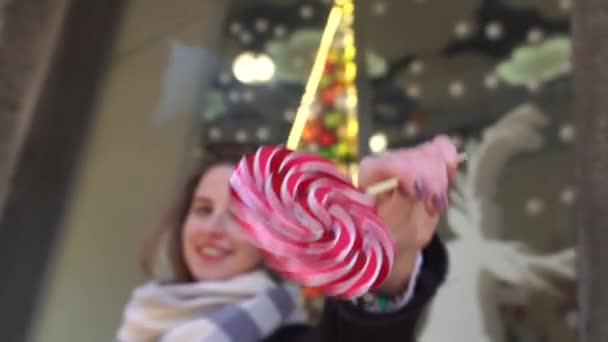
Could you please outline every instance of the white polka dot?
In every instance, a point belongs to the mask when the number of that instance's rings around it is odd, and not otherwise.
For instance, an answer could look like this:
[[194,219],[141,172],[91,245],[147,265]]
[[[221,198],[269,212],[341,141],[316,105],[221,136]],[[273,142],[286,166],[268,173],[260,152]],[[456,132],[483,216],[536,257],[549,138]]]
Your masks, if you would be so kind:
[[277,25],[274,29],[273,33],[276,38],[281,38],[285,37],[287,33],[287,29],[282,25]]
[[531,80],[526,83],[526,88],[529,92],[533,93],[537,93],[539,91],[541,87],[541,83],[535,80]]
[[198,146],[197,147],[196,146],[192,152],[192,155],[194,159],[200,159],[203,155],[204,152],[202,147]]
[[237,142],[242,143],[248,140],[248,133],[244,130],[238,130],[235,134],[235,138]]
[[561,191],[560,195],[560,199],[564,205],[570,205],[574,203],[575,197],[575,192],[573,188],[571,187],[566,187]]
[[264,141],[268,140],[268,139],[270,136],[270,129],[267,127],[258,127],[258,129],[256,131],[256,135],[259,140]]
[[292,62],[292,66],[299,69],[304,67],[305,62],[303,57],[301,56],[297,56],[293,58]]
[[244,102],[250,103],[254,101],[255,97],[255,96],[254,92],[250,89],[245,89],[241,95]]
[[217,114],[212,112],[213,111],[206,111],[203,113],[203,117],[208,120],[210,121],[214,119],[215,118]]
[[500,22],[496,21],[491,21],[486,27],[485,34],[486,32],[486,37],[490,40],[498,40],[502,38],[504,29],[503,26]]
[[385,15],[387,11],[387,3],[384,1],[377,1],[373,4],[372,8],[372,12],[374,15],[381,16]]
[[314,14],[314,9],[309,5],[305,5],[300,7],[299,12],[300,17],[304,19],[311,19]]
[[573,142],[575,138],[575,131],[574,126],[570,123],[566,123],[560,127],[559,133],[559,137],[562,142],[569,143]]
[[537,198],[531,198],[526,201],[526,205],[525,207],[526,213],[530,216],[536,216],[540,214],[544,209],[544,202],[541,200]]
[[229,73],[225,72],[222,72],[219,76],[219,82],[223,85],[227,85],[231,81],[231,77]]
[[293,109],[289,109],[284,112],[284,119],[289,122],[293,122],[293,121],[295,118],[296,113]]
[[451,97],[459,97],[463,95],[464,95],[465,90],[465,86],[463,82],[459,81],[453,81],[449,84],[448,91]]
[[263,18],[258,18],[255,22],[255,28],[257,31],[262,33],[267,31],[269,28],[269,23],[267,19]]
[[388,139],[385,133],[377,132],[370,137],[369,142],[369,147],[372,153],[380,153],[386,151],[388,144]]
[[559,7],[561,11],[567,12],[571,10],[572,8],[572,0],[559,0]]
[[415,75],[421,74],[424,70],[424,62],[421,60],[415,60],[410,64],[409,69],[410,73],[414,74]]
[[253,40],[253,35],[250,33],[246,31],[240,33],[240,39],[243,44],[248,44],[252,42]]
[[484,84],[486,88],[491,89],[496,89],[498,86],[499,81],[496,75],[492,73],[488,74],[484,77]]
[[420,129],[419,125],[415,122],[409,122],[404,126],[403,133],[405,137],[411,138],[417,136],[420,130]]
[[472,32],[472,28],[470,23],[466,21],[459,21],[461,22],[457,22],[454,28],[454,33],[457,38],[462,39],[468,38],[471,34]]
[[528,32],[527,37],[527,39],[529,43],[539,43],[544,38],[544,34],[542,30],[539,28],[533,28]]
[[421,95],[421,90],[418,84],[409,84],[406,88],[406,94],[410,97],[415,98],[419,98]]
[[241,24],[237,22],[234,22],[230,24],[230,32],[235,35],[241,32],[242,28]]
[[234,103],[238,102],[241,100],[241,96],[239,92],[236,90],[231,90],[228,95],[229,100]]
[[213,127],[209,129],[208,134],[209,138],[213,141],[217,141],[218,140],[222,137],[223,133],[221,129],[217,127]]

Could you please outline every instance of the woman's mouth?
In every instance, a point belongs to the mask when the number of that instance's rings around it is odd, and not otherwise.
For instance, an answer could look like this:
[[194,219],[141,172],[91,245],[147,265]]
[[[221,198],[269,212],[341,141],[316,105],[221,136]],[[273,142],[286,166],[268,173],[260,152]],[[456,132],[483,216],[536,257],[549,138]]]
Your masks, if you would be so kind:
[[210,261],[215,262],[219,261],[232,254],[232,251],[229,249],[214,245],[200,245],[196,247],[197,254],[206,261]]

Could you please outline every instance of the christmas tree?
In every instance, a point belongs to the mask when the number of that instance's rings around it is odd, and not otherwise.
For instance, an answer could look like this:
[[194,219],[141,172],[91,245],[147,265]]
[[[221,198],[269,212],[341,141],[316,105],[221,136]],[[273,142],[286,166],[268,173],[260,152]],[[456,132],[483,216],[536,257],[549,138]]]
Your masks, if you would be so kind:
[[357,71],[355,60],[356,53],[353,24],[354,18],[354,5],[352,0],[339,0],[334,3],[325,26],[317,54],[288,140],[287,148],[318,153],[323,156],[335,161],[339,167],[346,171],[357,162],[358,151],[357,92],[355,82]]
[[[353,24],[354,20],[354,5],[352,0],[335,0],[323,32],[319,47],[287,144],[290,149],[317,153],[334,161],[344,172],[350,172],[355,180],[358,145],[357,94],[355,82],[357,71],[355,60],[356,52]],[[323,300],[322,294],[315,288],[305,288],[303,291],[306,298],[304,302],[314,322],[322,312]]]

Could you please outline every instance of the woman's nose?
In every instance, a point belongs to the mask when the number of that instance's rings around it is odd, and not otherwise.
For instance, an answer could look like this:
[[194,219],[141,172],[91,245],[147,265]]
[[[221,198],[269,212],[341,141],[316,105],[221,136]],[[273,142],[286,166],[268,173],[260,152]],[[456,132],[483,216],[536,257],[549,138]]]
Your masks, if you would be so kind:
[[227,219],[227,215],[224,213],[214,213],[214,214],[210,216],[203,226],[204,230],[220,232],[225,230],[227,226],[228,222]]

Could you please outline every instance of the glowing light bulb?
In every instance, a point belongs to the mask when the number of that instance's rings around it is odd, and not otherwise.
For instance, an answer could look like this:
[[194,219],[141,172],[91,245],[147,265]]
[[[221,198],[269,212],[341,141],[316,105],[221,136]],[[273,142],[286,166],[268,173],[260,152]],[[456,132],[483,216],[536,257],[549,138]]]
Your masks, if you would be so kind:
[[274,61],[267,55],[262,53],[244,52],[236,57],[233,63],[232,69],[235,76],[240,82],[247,84],[254,84],[265,83],[271,80],[275,73],[276,67]]
[[380,153],[386,151],[386,150],[388,146],[388,140],[387,136],[383,133],[376,133],[370,137],[369,144],[370,150],[374,153]]

